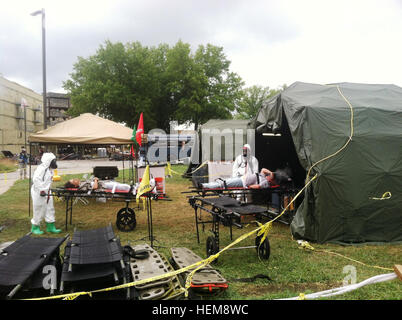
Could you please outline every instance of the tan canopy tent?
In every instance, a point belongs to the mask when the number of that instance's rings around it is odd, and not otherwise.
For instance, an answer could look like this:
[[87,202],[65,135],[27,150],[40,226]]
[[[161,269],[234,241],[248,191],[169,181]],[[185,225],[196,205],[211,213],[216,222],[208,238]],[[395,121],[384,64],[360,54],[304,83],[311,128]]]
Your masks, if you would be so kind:
[[30,135],[29,140],[30,143],[44,143],[67,144],[96,144],[101,145],[112,144],[131,144],[132,142],[131,138],[133,130],[121,124],[111,121],[89,113],[84,113],[77,117],[57,124],[46,129]]
[[[83,145],[119,145],[130,144],[134,143],[131,139],[133,130],[121,124],[100,117],[89,113],[84,113],[79,116],[57,124],[44,130],[39,131],[29,136],[30,154],[31,152],[31,144],[60,144]],[[30,215],[31,200],[30,193],[30,187],[29,189],[29,217]],[[31,186],[31,164],[30,162],[29,171],[29,182]],[[123,183],[124,181],[124,169],[123,171]],[[124,168],[124,157],[123,159],[123,170]],[[130,170],[133,171],[132,164]]]

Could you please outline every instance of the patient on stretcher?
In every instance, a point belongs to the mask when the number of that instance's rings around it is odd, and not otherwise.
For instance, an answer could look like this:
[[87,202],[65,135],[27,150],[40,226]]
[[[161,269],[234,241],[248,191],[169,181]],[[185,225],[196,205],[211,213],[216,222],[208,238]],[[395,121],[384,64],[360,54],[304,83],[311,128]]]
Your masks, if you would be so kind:
[[291,181],[291,178],[282,170],[278,170],[273,172],[263,167],[260,172],[256,174],[251,174],[249,173],[241,177],[237,177],[225,179],[218,179],[213,182],[207,183],[201,183],[197,186],[202,189],[220,189],[237,188],[260,189],[264,189],[286,182]]
[[81,182],[81,180],[77,178],[71,179],[63,186],[67,189],[71,189],[69,188],[77,189],[85,191],[92,190],[103,190],[101,191],[109,190],[113,193],[118,192],[130,192],[131,189],[135,195],[136,188],[133,187],[127,184],[120,183],[113,181],[101,181],[96,177],[90,182],[86,182],[88,181]]

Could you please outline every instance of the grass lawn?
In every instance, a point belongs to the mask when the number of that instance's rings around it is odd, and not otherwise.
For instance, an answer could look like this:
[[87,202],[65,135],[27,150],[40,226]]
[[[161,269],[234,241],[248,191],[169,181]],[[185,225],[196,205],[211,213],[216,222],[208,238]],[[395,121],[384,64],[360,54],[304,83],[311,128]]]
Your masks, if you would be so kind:
[[[389,268],[402,263],[402,245],[382,245],[344,246],[332,244],[312,244],[316,249],[332,251],[367,264],[363,265],[329,253],[301,250],[292,238],[289,227],[275,221],[269,235],[271,250],[270,260],[259,260],[254,249],[232,250],[222,253],[214,267],[229,281],[229,289],[210,299],[243,300],[277,299],[297,296],[301,293],[307,294],[342,286],[343,280],[348,274],[343,273],[344,266],[353,265],[356,269],[357,283],[376,275],[393,272],[369,267],[378,266]],[[206,257],[205,250],[206,238],[210,235],[209,226],[205,226],[205,230],[200,232],[200,244],[197,243],[194,219],[194,211],[187,201],[188,194],[183,194],[191,185],[190,181],[175,175],[167,181],[166,191],[171,201],[154,201],[152,205],[153,211],[153,226],[156,249],[169,258],[171,247],[187,247],[202,257]],[[132,232],[120,232],[115,225],[117,211],[125,205],[121,202],[100,203],[91,198],[89,206],[79,203],[74,207],[73,222],[65,231],[65,202],[55,200],[56,216],[56,226],[62,229],[62,236],[68,233],[72,236],[74,228],[81,230],[99,228],[111,223],[115,232],[120,238],[122,245],[143,243],[148,234],[146,210],[137,210],[136,204],[132,203],[137,215],[137,226]],[[28,180],[17,181],[11,189],[0,197],[0,225],[5,227],[0,233],[0,243],[16,240],[30,231],[30,218],[28,214]],[[398,300],[402,298],[402,281],[397,279],[392,281],[367,286],[346,294],[330,298],[332,299],[355,300]],[[222,248],[230,243],[229,228],[220,226],[220,242]],[[233,239],[255,228],[255,224],[250,224],[246,229],[233,229]],[[238,281],[260,274],[268,275],[273,281],[261,279],[251,282]],[[241,246],[254,246],[254,235],[241,242]],[[54,186],[61,185],[71,177],[79,177],[83,175],[62,176],[62,181],[53,184]],[[185,172],[186,166],[173,166],[175,172]]]

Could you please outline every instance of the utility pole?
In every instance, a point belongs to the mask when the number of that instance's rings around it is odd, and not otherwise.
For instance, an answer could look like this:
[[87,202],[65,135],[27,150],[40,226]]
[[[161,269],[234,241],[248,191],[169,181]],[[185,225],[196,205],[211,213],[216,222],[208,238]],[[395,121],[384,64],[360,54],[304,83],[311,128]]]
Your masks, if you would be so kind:
[[48,128],[47,127],[47,101],[46,80],[46,40],[45,19],[45,10],[43,7],[42,10],[34,11],[36,12],[31,13],[31,16],[35,16],[39,14],[43,15],[42,16],[42,68],[43,88],[43,117],[44,129]]

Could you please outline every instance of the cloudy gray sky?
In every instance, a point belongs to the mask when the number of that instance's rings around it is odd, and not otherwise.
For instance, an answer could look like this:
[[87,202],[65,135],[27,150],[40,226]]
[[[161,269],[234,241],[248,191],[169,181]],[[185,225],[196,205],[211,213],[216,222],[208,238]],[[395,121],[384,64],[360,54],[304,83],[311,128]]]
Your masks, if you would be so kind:
[[28,87],[39,93],[42,93],[41,16],[29,16],[33,12],[44,7],[46,15],[47,91],[64,92],[62,85],[69,77],[78,56],[85,57],[95,54],[100,45],[106,40],[124,43],[138,41],[147,46],[156,46],[163,42],[173,45],[179,40],[191,44],[193,51],[201,44],[209,43],[223,47],[227,58],[232,62],[231,70],[238,73],[248,86],[259,85],[273,88],[298,81],[317,83],[350,82],[381,83],[391,83],[402,86],[402,0],[211,0],[73,0],[65,1],[43,0],[0,1],[0,73],[6,78]]

